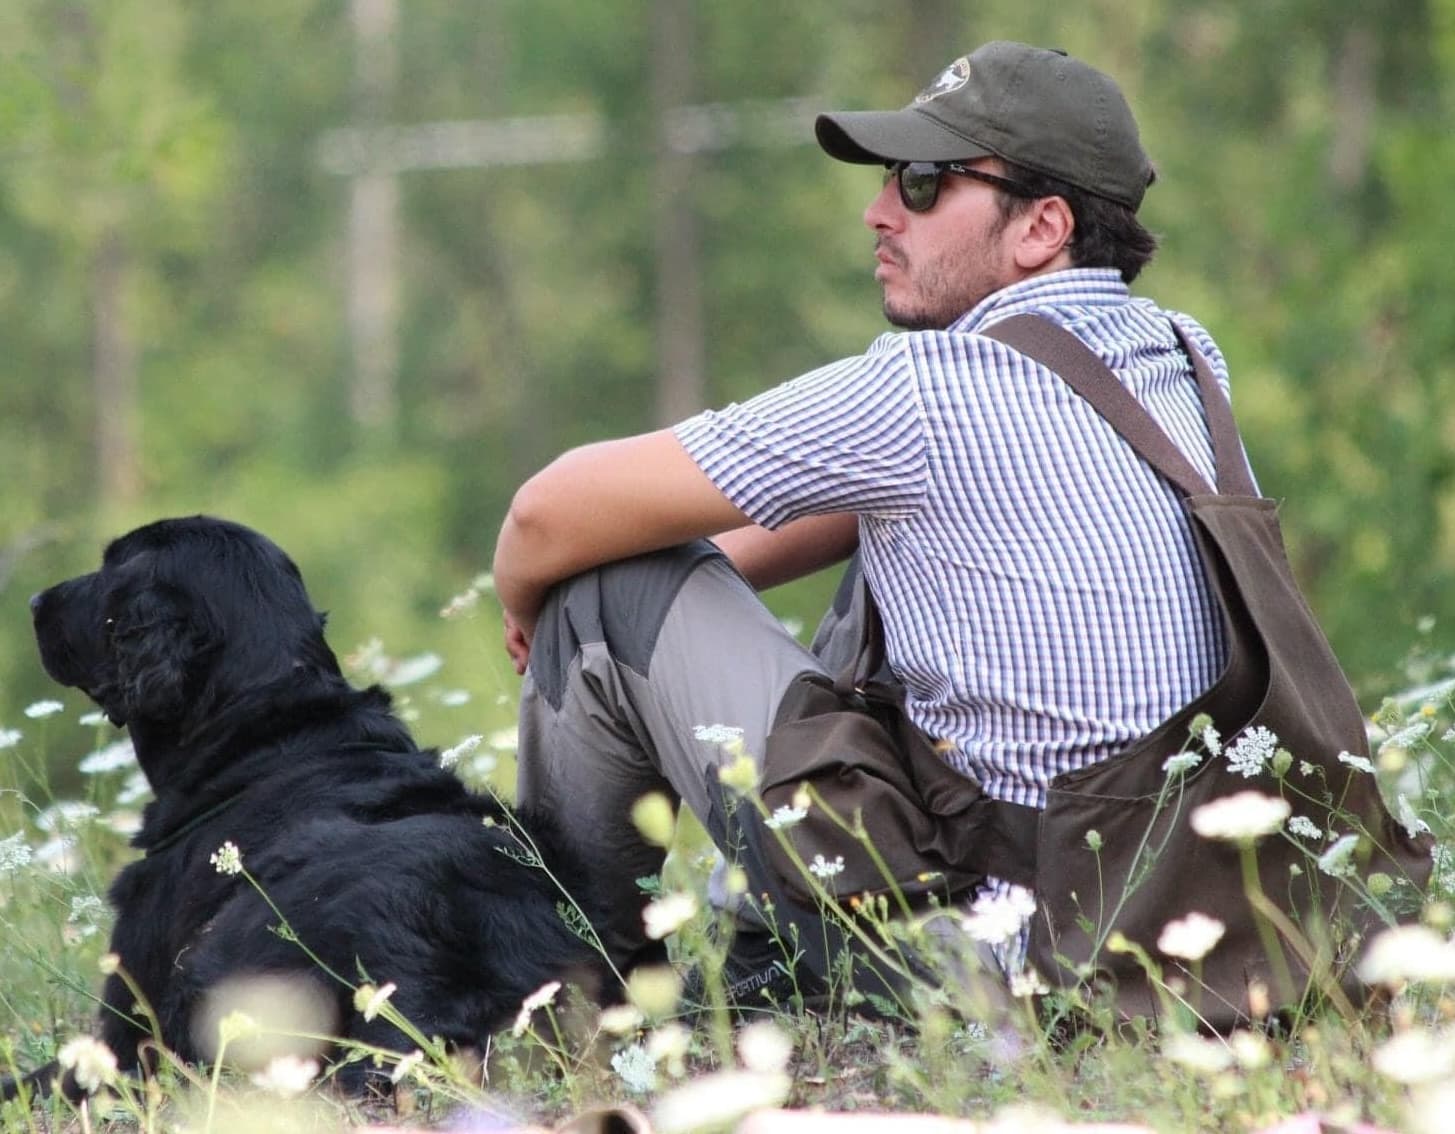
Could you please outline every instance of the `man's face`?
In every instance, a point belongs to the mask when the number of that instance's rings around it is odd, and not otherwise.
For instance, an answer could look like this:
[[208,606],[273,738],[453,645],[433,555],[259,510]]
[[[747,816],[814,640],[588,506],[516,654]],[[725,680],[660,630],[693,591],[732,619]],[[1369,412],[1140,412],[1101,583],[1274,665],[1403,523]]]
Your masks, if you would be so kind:
[[[905,209],[894,178],[887,183],[865,211],[864,222],[875,233],[876,277],[883,287],[883,309],[889,323],[908,330],[943,329],[985,297],[1021,278],[1011,251],[1012,226],[1002,219],[995,188],[968,177],[944,174],[935,206],[922,214]],[[991,159],[966,163],[991,173],[1000,171]]]

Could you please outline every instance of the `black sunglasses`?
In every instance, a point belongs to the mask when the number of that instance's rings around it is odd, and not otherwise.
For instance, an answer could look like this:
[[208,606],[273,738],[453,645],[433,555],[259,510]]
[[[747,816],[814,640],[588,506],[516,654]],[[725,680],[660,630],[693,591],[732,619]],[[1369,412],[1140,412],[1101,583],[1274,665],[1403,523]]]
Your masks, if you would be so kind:
[[938,199],[942,177],[947,173],[967,177],[992,186],[1017,197],[1031,198],[1037,195],[1022,183],[992,174],[955,162],[937,162],[915,161],[887,163],[884,184],[895,178],[902,205],[911,212],[926,212],[933,208]]

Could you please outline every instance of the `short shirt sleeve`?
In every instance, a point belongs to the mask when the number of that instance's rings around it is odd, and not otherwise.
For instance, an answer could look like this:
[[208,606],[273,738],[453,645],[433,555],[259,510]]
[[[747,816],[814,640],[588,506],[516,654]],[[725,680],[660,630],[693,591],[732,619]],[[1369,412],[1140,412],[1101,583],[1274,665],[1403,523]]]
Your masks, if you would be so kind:
[[700,414],[674,427],[675,436],[716,486],[756,523],[772,529],[803,516],[845,511],[899,519],[915,513],[925,495],[927,462],[923,405],[902,335],[884,335],[864,354],[818,369],[743,402]]

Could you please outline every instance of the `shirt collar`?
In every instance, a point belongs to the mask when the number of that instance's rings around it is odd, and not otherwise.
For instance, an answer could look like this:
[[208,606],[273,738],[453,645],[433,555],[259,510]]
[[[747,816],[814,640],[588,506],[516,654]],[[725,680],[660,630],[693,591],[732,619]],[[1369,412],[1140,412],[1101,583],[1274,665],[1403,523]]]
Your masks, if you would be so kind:
[[1059,307],[1116,306],[1131,301],[1130,291],[1116,268],[1072,268],[1029,278],[996,291],[976,305],[946,328],[949,333],[971,333],[1013,315]]

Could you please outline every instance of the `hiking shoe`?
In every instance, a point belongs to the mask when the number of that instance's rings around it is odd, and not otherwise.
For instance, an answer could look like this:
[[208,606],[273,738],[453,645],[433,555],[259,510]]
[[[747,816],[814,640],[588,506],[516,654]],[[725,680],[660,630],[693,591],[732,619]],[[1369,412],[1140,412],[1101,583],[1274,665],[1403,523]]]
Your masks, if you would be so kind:
[[[739,929],[732,938],[721,972],[724,999],[730,1013],[738,1019],[755,1012],[816,1010],[828,1007],[828,986],[803,963],[794,965],[785,951],[784,944],[766,930]],[[683,976],[682,1006],[686,1013],[695,1017],[712,1008],[715,1000],[708,992],[706,975],[701,964],[694,964]]]

